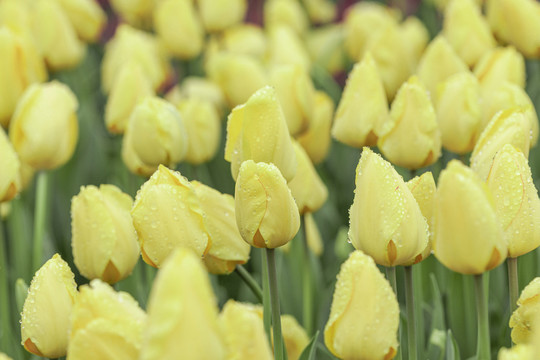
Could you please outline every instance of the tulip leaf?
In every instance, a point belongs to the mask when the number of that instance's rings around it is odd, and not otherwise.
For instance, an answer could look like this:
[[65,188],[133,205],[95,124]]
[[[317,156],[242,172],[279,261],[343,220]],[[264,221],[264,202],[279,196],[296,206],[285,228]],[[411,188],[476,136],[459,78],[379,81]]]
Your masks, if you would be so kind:
[[17,309],[18,313],[22,313],[23,308],[28,292],[28,284],[22,278],[18,278],[16,281],[15,286],[15,296]]
[[317,340],[319,335],[319,331],[317,331],[309,343],[300,355],[299,360],[313,360],[315,359]]
[[460,360],[460,354],[458,345],[453,335],[451,330],[448,330],[447,334],[446,349],[446,357],[444,357],[448,360]]
[[430,274],[432,292],[433,306],[431,310],[431,335],[430,335],[426,358],[431,359],[444,359],[447,339],[446,338],[446,328],[444,318],[444,308],[442,298],[436,278],[434,274]]

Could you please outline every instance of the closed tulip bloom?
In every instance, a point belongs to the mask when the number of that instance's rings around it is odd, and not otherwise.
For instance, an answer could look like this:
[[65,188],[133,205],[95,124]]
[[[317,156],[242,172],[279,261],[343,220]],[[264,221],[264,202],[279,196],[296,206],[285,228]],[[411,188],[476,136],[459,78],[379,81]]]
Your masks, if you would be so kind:
[[202,360],[209,359],[222,360],[226,359],[226,353],[225,342],[220,332],[217,316],[218,312],[216,299],[206,271],[199,257],[188,249],[181,247],[173,252],[158,273],[151,289],[148,306],[148,317],[144,334],[140,360],[176,359],[180,354],[184,359]]
[[54,358],[65,356],[68,344],[68,332],[73,304],[77,295],[77,286],[74,280],[74,276],[68,264],[56,253],[52,258],[45,263],[35,274],[31,282],[22,312],[21,325],[21,343],[27,351],[40,356]]
[[303,351],[309,343],[309,338],[305,330],[292,315],[285,314],[281,316],[281,322],[283,330],[283,337],[285,349],[287,353],[287,358],[290,360],[298,360]]
[[273,88],[266,86],[252,95],[246,103],[233,109],[228,118],[227,131],[227,138],[225,148],[225,159],[231,163],[231,170],[233,178],[237,178],[240,166],[245,160],[252,160],[256,162],[263,162],[272,163],[279,169],[286,180],[291,180],[295,175],[297,164],[292,143],[282,109]]
[[250,304],[237,302],[233,300],[228,300],[221,312],[218,319],[227,349],[227,359],[253,359],[270,360],[274,359],[272,351],[265,332],[260,307]]
[[150,176],[161,164],[172,167],[183,160],[187,151],[188,139],[183,120],[175,107],[165,100],[155,97],[147,97],[136,106],[129,119],[122,145],[122,159],[126,165],[133,173],[144,176]]
[[305,7],[309,17],[312,23],[319,24],[324,24],[332,22],[336,18],[337,12],[337,6],[334,2],[327,0],[302,0]]
[[116,292],[111,286],[98,280],[92,280],[90,284],[81,286],[74,305],[71,318],[70,337],[67,353],[67,359],[83,359],[124,360],[137,359],[140,351],[143,331],[146,319],[146,314],[128,292]]
[[106,14],[97,2],[90,0],[56,0],[61,6],[71,23],[80,38],[88,42],[96,42],[99,38],[107,20]]
[[219,86],[214,82],[207,78],[201,77],[190,76],[183,79],[179,87],[178,86],[172,89],[177,89],[177,94],[171,93],[172,98],[168,97],[169,93],[167,94],[167,98],[170,102],[175,103],[179,102],[182,98],[195,98],[213,103],[213,105],[221,116],[222,111],[225,106],[225,98],[223,93]]
[[481,274],[494,268],[505,260],[508,252],[507,243],[500,225],[500,221],[496,214],[491,194],[483,181],[469,168],[457,160],[453,160],[440,174],[435,203],[433,247],[434,254],[441,263],[453,271],[465,274]]
[[525,61],[522,54],[517,51],[513,46],[495,48],[484,55],[477,63],[474,68],[474,73],[482,86],[487,89],[492,88],[503,82],[508,81],[523,88],[525,87]]
[[72,157],[78,138],[78,126],[77,115],[78,101],[72,91],[65,85],[56,81],[40,84],[34,84],[27,89],[20,100],[11,121],[9,133],[10,139],[21,160],[36,169],[55,169],[66,163]]
[[137,193],[131,213],[133,218],[133,223],[138,235],[143,260],[154,267],[160,267],[167,256],[178,246],[190,248],[200,257],[207,253],[211,245],[211,241],[204,223],[205,215],[198,198],[192,185],[179,173],[160,165],[158,169]]
[[163,41],[168,51],[174,56],[181,59],[190,59],[196,57],[202,50],[204,38],[204,30],[193,3],[191,0],[164,0],[157,3],[156,7],[153,13],[154,21],[154,26],[157,34]]
[[530,122],[527,116],[526,110],[521,108],[512,108],[500,112],[495,115],[481,134],[470,157],[470,166],[480,177],[483,180],[487,179],[493,160],[497,152],[506,144],[510,144],[522,151],[527,159],[530,147],[531,133]]
[[286,64],[297,65],[305,69],[309,69],[311,65],[311,60],[306,46],[304,42],[294,30],[288,26],[282,25],[277,25],[267,29],[268,43],[268,64],[273,65]]
[[133,201],[130,196],[124,193],[114,185],[102,185],[98,188],[94,186],[81,187],[79,194],[73,197],[71,204],[72,245],[74,261],[81,274],[90,280],[98,278],[111,284],[129,276],[139,257],[139,247],[135,230],[130,212],[132,207]]
[[243,239],[251,245],[260,248],[274,248],[282,246],[291,240],[299,230],[300,220],[297,206],[284,178],[278,168],[273,164],[260,162],[256,163],[250,159],[241,164],[236,184],[235,193],[235,209],[237,225]]
[[265,28],[269,28],[282,25],[287,26],[294,30],[296,33],[301,35],[306,32],[309,25],[309,21],[306,12],[299,1],[279,0],[271,0],[265,2],[263,11]]
[[406,19],[400,26],[400,31],[403,38],[404,44],[408,44],[405,48],[408,55],[409,68],[411,73],[415,72],[419,61],[429,41],[429,33],[425,26],[418,18],[411,16]]
[[526,158],[521,151],[507,143],[495,156],[487,180],[488,187],[494,196],[495,209],[508,241],[508,256],[514,258],[525,254],[540,246],[540,231],[537,226],[540,222],[540,200],[532,178],[531,171]]
[[397,352],[398,343],[397,334],[399,323],[399,306],[395,295],[389,283],[378,269],[372,258],[360,251],[354,251],[341,266],[336,283],[329,318],[324,331],[324,341],[328,349],[336,356],[341,359],[392,359]]
[[234,25],[242,22],[246,14],[248,4],[246,0],[198,0],[198,7],[205,29],[209,32],[221,31]]
[[389,120],[384,123],[379,134],[378,146],[385,157],[394,164],[411,169],[416,169],[430,165],[436,161],[441,156],[441,137],[434,109],[428,92],[415,75],[402,85],[391,106]]
[[142,27],[148,27],[151,20],[156,1],[152,0],[111,0],[110,2],[112,7],[115,12],[120,15],[121,19],[133,26]]
[[266,54],[267,44],[266,36],[262,28],[253,24],[239,24],[232,27],[225,29],[221,35],[220,41],[220,45],[225,51],[252,56],[262,60]]
[[288,184],[299,210],[300,214],[311,212],[315,212],[323,206],[328,196],[328,191],[326,186],[318,174],[309,157],[301,145],[296,142],[295,141],[294,146],[298,166],[296,174]]
[[349,212],[350,221],[349,238],[355,248],[364,252],[373,258],[378,265],[393,266],[402,265],[413,261],[421,254],[428,244],[428,226],[418,204],[407,186],[401,177],[390,164],[365,146],[357,167],[355,180],[356,186],[354,200]]
[[481,95],[480,86],[475,76],[469,72],[462,72],[453,75],[448,78],[438,86],[437,92],[436,111],[438,124],[441,134],[442,146],[455,153],[464,154],[472,151],[483,128],[482,123]]
[[305,213],[304,216],[306,231],[307,244],[309,248],[315,255],[320,256],[322,255],[324,248],[324,243],[321,236],[319,229],[315,220],[312,213]]
[[201,208],[205,215],[205,226],[211,240],[211,246],[203,260],[209,271],[216,274],[227,274],[233,272],[237,264],[243,264],[248,261],[251,248],[242,238],[239,231],[236,223],[234,198],[228,194],[223,194],[216,190],[201,183],[193,180],[191,184],[196,195],[200,202]]
[[17,155],[3,129],[0,126],[0,167],[2,170],[2,176],[0,176],[0,203],[6,202],[14,198],[21,189],[20,169],[21,165]]
[[313,63],[322,67],[332,74],[335,74],[345,70],[345,66],[346,55],[345,50],[342,45],[345,38],[345,33],[343,28],[343,24],[337,23],[334,23],[311,29],[306,36],[306,43],[307,49],[311,57]]
[[511,316],[509,324],[510,328],[512,328],[511,335],[512,341],[516,344],[524,344],[528,343],[534,338],[533,333],[539,331],[538,324],[535,320],[537,319],[540,311],[540,278],[536,277],[523,289],[517,302],[518,307]]

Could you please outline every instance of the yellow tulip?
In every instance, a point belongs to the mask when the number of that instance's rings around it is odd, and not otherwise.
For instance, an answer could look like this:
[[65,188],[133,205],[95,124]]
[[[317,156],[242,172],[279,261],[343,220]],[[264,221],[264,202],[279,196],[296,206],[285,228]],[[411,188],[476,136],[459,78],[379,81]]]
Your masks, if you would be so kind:
[[282,109],[273,88],[266,86],[252,95],[246,103],[233,109],[228,118],[227,131],[227,138],[225,148],[225,159],[231,163],[231,170],[233,178],[237,178],[241,163],[248,159],[257,162],[273,163],[281,172],[286,180],[291,180],[295,175],[297,164],[291,140]]
[[146,318],[145,313],[131,295],[125,292],[116,292],[111,286],[98,280],[92,280],[89,285],[81,286],[72,311],[69,343],[67,353],[67,359],[82,359],[124,360],[137,359],[139,355]]
[[149,176],[162,164],[173,167],[185,158],[188,145],[188,139],[183,120],[175,107],[165,100],[154,96],[145,98],[135,107],[128,122],[122,144],[122,159],[126,165],[133,173],[144,176]]
[[327,347],[336,357],[343,359],[392,359],[397,352],[398,343],[397,334],[399,323],[399,307],[396,297],[389,283],[379,271],[372,258],[360,251],[354,251],[342,265],[338,275],[329,317],[324,332],[324,340]]
[[251,248],[246,242],[244,242],[237,227],[235,213],[235,203],[234,199],[231,195],[222,193],[197,181],[192,181],[191,184],[196,195],[200,202],[201,208],[204,213],[205,226],[211,241],[210,249],[203,259],[205,264],[210,272],[217,274],[227,274],[233,272],[237,264],[243,264],[248,261]]
[[267,45],[267,40],[263,29],[256,25],[252,24],[238,24],[223,31],[220,43],[223,49],[229,52],[247,55],[254,57],[261,60],[263,59],[266,53]]
[[302,35],[308,29],[309,23],[306,12],[299,1],[281,0],[269,0],[264,3],[263,15],[264,17],[264,24],[266,28],[270,28],[274,26],[288,26],[298,34]]
[[437,91],[436,109],[437,119],[441,134],[442,146],[455,153],[464,154],[472,151],[483,128],[482,123],[481,95],[480,86],[475,76],[469,72],[461,72],[448,77],[445,81],[439,84]]
[[80,38],[88,42],[96,42],[101,34],[107,20],[106,14],[97,2],[90,0],[56,0],[60,5],[64,11],[70,22]]
[[294,317],[290,315],[285,314],[281,316],[281,321],[283,332],[283,337],[285,349],[287,353],[287,358],[290,360],[298,360],[303,350],[305,349],[309,342],[308,336],[305,330],[297,321]]
[[540,200],[532,178],[531,172],[527,160],[521,151],[507,143],[495,156],[487,180],[488,187],[494,196],[495,207],[496,213],[500,221],[508,242],[508,256],[514,258],[525,254],[540,246],[540,231],[536,226],[540,221]]
[[190,76],[183,79],[180,84],[172,88],[165,96],[166,100],[174,104],[178,104],[182,100],[188,98],[193,98],[212,103],[212,104],[221,116],[221,114],[225,105],[225,100],[223,92],[217,84],[206,78],[200,77]]
[[509,349],[505,348],[500,348],[498,355],[498,360],[535,360],[534,353],[534,347],[529,344],[519,344]]
[[2,169],[2,175],[0,178],[0,203],[6,202],[14,198],[21,189],[20,169],[21,165],[17,155],[3,129],[0,126],[0,169]]
[[316,222],[315,221],[312,213],[304,213],[304,220],[307,242],[308,247],[315,255],[320,256],[322,255],[324,248],[324,244]]
[[298,208],[284,178],[279,170],[275,165],[261,162],[256,163],[250,159],[243,162],[240,168],[235,189],[235,211],[238,228],[243,239],[252,246],[271,249],[282,246],[291,240],[299,230],[300,222]]
[[332,136],[337,140],[350,146],[360,148],[364,146],[371,146],[375,145],[383,123],[388,119],[388,104],[383,84],[378,71],[376,63],[370,53],[366,53],[362,61],[356,64],[350,73],[339,104],[336,111],[334,123],[332,129]]
[[328,191],[325,184],[319,176],[309,157],[301,145],[294,141],[294,147],[298,166],[296,174],[288,184],[299,210],[300,214],[315,212],[323,206],[328,196]]
[[497,217],[491,195],[484,182],[469,168],[457,160],[453,160],[440,174],[435,203],[434,220],[433,251],[438,260],[451,270],[464,274],[481,274],[499,265],[506,259],[508,251],[507,244],[500,225],[500,221]]
[[12,360],[12,358],[8,356],[4,353],[0,352],[0,360]]
[[400,26],[400,30],[404,44],[407,44],[406,49],[410,72],[414,73],[421,57],[429,41],[429,33],[425,26],[418,18],[411,16],[406,19]]
[[314,164],[319,164],[326,158],[331,144],[330,129],[334,112],[334,104],[331,98],[323,91],[316,90],[315,95],[315,101],[314,105],[313,116],[310,121],[309,127],[307,131],[297,137],[297,140],[304,149]]
[[271,65],[288,64],[300,66],[308,71],[311,65],[311,60],[305,43],[295,31],[289,27],[284,25],[275,25],[267,30],[268,48],[268,64]]
[[175,359],[181,354],[182,358],[197,360],[211,359],[216,360],[224,360],[226,356],[225,342],[220,333],[217,316],[218,312],[216,301],[207,273],[200,259],[191,250],[180,247],[173,252],[158,273],[151,290],[148,306],[148,317],[143,336],[143,342],[139,360]]
[[160,165],[158,169],[137,193],[131,212],[133,219],[133,224],[138,234],[143,260],[154,267],[160,267],[167,256],[178,246],[183,246],[191,249],[200,257],[206,254],[211,246],[211,241],[204,222],[205,215],[199,200],[192,185],[179,173]]
[[487,179],[493,160],[497,152],[506,144],[510,144],[522,151],[527,159],[529,151],[531,138],[530,118],[528,118],[526,109],[520,108],[511,108],[499,112],[493,117],[481,134],[470,157],[470,166],[480,177],[483,180]]
[[316,28],[310,30],[306,36],[306,43],[307,49],[311,57],[313,63],[322,67],[332,74],[335,74],[345,70],[346,63],[345,65],[346,54],[343,45],[345,38],[345,33],[343,28],[343,24],[330,24]]
[[[37,51],[37,47],[32,30],[31,10],[30,1],[8,0],[4,0],[0,2],[0,26],[5,26],[24,40],[25,43],[30,43],[32,48],[35,48],[33,52],[37,55],[35,56],[40,59],[43,74],[46,78],[46,71],[41,54]],[[45,79],[41,79],[41,81],[45,81]]]
[[219,322],[224,338],[227,347],[228,359],[232,360],[237,359],[253,359],[270,360],[274,359],[272,351],[265,332],[260,307],[245,303],[240,303],[233,300],[228,300],[224,306],[219,316]]
[[197,2],[201,18],[205,28],[209,32],[221,31],[234,25],[242,22],[246,14],[248,4],[246,0],[198,0]]
[[390,164],[365,146],[357,167],[355,182],[356,186],[354,200],[349,212],[350,219],[349,238],[355,248],[364,252],[373,258],[377,264],[388,266],[402,265],[413,261],[421,254],[428,244],[428,225],[413,195],[401,177]]
[[111,133],[118,134],[123,134],[127,126],[128,120],[136,105],[146,97],[155,95],[151,82],[146,76],[141,67],[137,62],[130,61],[121,68],[119,73],[114,79],[107,101],[105,108],[105,121],[107,128]]
[[337,7],[335,3],[331,1],[327,0],[303,0],[304,5],[311,21],[316,24],[324,24],[332,22],[336,18],[337,12]]
[[164,0],[157,3],[156,7],[153,13],[154,21],[154,26],[157,34],[163,41],[168,51],[173,55],[181,59],[191,59],[199,55],[202,49],[204,40],[204,30],[192,0]]
[[390,112],[389,120],[384,123],[379,133],[378,147],[386,158],[394,164],[411,169],[416,169],[430,165],[436,161],[441,156],[441,135],[438,126],[435,112],[428,92],[416,76],[413,76],[401,87],[392,104]]
[[67,162],[73,154],[78,138],[78,124],[76,112],[78,107],[77,99],[69,87],[57,81],[48,83],[32,85],[25,91],[16,108],[10,124],[9,136],[14,148],[23,162],[37,169],[53,169],[61,166]]
[[114,185],[102,185],[98,188],[93,185],[81,188],[80,193],[72,198],[71,207],[72,246],[74,261],[81,274],[90,280],[98,278],[111,284],[129,276],[139,257],[139,247],[136,234],[130,212],[132,207],[133,201],[130,196],[124,193]]
[[21,343],[27,351],[40,356],[54,358],[65,356],[68,344],[68,332],[73,304],[77,295],[77,286],[74,280],[74,276],[69,265],[56,253],[52,258],[45,263],[35,274],[31,282],[23,308],[21,322]]
[[525,72],[525,61],[522,55],[512,46],[503,47],[493,49],[484,55],[477,63],[474,68],[474,72],[483,88],[489,89],[494,87],[503,82],[508,81],[524,88],[526,75]]
[[126,21],[131,25],[139,27],[148,27],[152,17],[152,13],[154,9],[156,1],[152,0],[111,0],[110,2],[113,9],[118,15],[119,13],[121,19]]
[[509,324],[510,328],[512,328],[511,335],[512,341],[516,344],[525,344],[530,342],[533,338],[533,333],[539,331],[538,323],[533,320],[537,319],[540,311],[540,278],[536,277],[523,289],[517,302],[518,307],[511,316]]

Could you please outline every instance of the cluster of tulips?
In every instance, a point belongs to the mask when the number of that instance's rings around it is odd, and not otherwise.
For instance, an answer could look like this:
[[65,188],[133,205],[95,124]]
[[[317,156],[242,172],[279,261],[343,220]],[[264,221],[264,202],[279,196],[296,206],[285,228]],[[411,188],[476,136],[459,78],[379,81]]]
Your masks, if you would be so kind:
[[[526,90],[526,63],[540,60],[540,2],[533,0],[434,0],[424,5],[442,14],[442,30],[431,33],[416,16],[403,17],[415,4],[401,10],[368,0],[354,3],[326,0],[145,0],[0,0],[0,352],[0,360],[26,357],[13,342],[12,313],[20,302],[20,343],[27,352],[47,358],[88,359],[334,359],[422,359],[417,323],[422,323],[423,312],[415,302],[414,272],[431,254],[450,271],[474,276],[478,335],[477,360],[492,359],[486,273],[507,261],[512,348],[500,348],[498,360],[540,358],[540,277],[533,280],[519,293],[517,259],[540,246],[540,201],[527,157],[539,138],[538,116]],[[50,174],[71,160],[79,142],[82,125],[80,113],[85,101],[61,75],[83,66],[90,53],[99,53],[101,91],[105,96],[98,120],[108,131],[107,140],[122,142],[114,155],[121,159],[130,180],[119,185],[83,183],[63,217],[70,218],[72,265],[57,253],[47,260],[46,237]],[[354,177],[355,189],[349,200],[348,240],[355,249],[341,265],[323,325],[324,346],[317,337],[313,261],[342,237],[325,239],[314,215],[336,193],[320,174],[333,140],[362,151],[357,167],[337,176]],[[279,259],[285,252],[294,253],[302,271],[302,326],[294,316],[281,314],[280,300],[289,295],[278,291]],[[219,310],[215,279],[235,273],[260,305],[229,298]],[[21,200],[34,204],[32,238],[17,237],[3,227]],[[7,257],[18,241],[31,244],[32,280],[28,287],[14,272],[15,260]],[[232,175],[234,190],[229,193],[196,171],[217,157],[231,164],[217,181]],[[136,286],[149,286],[148,303],[143,305],[117,284],[132,280]],[[259,250],[262,263],[260,281],[246,269]],[[144,278],[131,275],[142,257],[146,271]],[[403,266],[404,286],[399,286],[395,268]],[[332,79],[347,75],[343,89]],[[252,13],[262,9],[260,24]]]

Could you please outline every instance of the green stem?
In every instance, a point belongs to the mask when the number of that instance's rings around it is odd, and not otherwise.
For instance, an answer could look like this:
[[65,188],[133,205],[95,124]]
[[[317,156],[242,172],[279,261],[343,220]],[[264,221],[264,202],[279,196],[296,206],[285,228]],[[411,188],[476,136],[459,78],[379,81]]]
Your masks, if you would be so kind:
[[263,294],[263,322],[266,334],[268,338],[268,343],[272,345],[271,330],[271,311],[270,288],[269,280],[268,263],[267,258],[263,248],[261,254],[262,262],[262,272]]
[[[395,294],[397,300],[397,291],[396,272],[396,268],[394,267],[386,267],[386,270],[387,278]],[[402,352],[401,347],[399,347],[395,359],[397,360],[401,360],[402,358]],[[399,329],[399,341],[401,344],[401,322],[400,320]]]
[[241,265],[237,265],[235,270],[238,275],[250,289],[257,298],[259,302],[263,303],[263,292],[260,286],[259,285],[247,270]]
[[9,353],[11,350],[11,341],[10,308],[10,303],[9,278],[9,274],[7,266],[6,245],[4,235],[3,220],[0,218],[0,320],[0,335],[0,348]]
[[517,302],[519,295],[518,269],[517,262],[517,258],[508,257],[507,260],[508,274],[509,288],[510,308],[512,314],[516,310],[517,306]]
[[477,309],[478,329],[477,352],[476,360],[487,360],[491,359],[490,346],[489,326],[487,296],[483,282],[483,274],[478,275],[474,275],[475,292]]
[[272,323],[274,346],[274,356],[275,360],[284,360],[283,349],[283,342],[281,328],[281,320],[279,298],[278,294],[277,277],[275,258],[275,249],[266,249],[266,253],[268,269],[268,273],[270,289],[272,316]]
[[303,248],[302,265],[303,269],[302,274],[303,308],[303,325],[308,335],[311,335],[313,331],[313,302],[312,279],[312,274],[310,264],[310,252],[307,240],[307,232],[305,222],[305,215],[301,215],[301,226],[303,234]]
[[32,270],[36,271],[42,266],[43,248],[43,243],[45,231],[45,222],[47,207],[48,174],[44,169],[37,174],[36,194],[34,218],[33,250],[33,257],[32,262],[33,266]]
[[413,279],[412,266],[404,266],[405,282],[406,304],[407,314],[408,348],[409,360],[417,360],[416,332],[415,324],[416,320],[415,318],[414,301],[414,296]]

